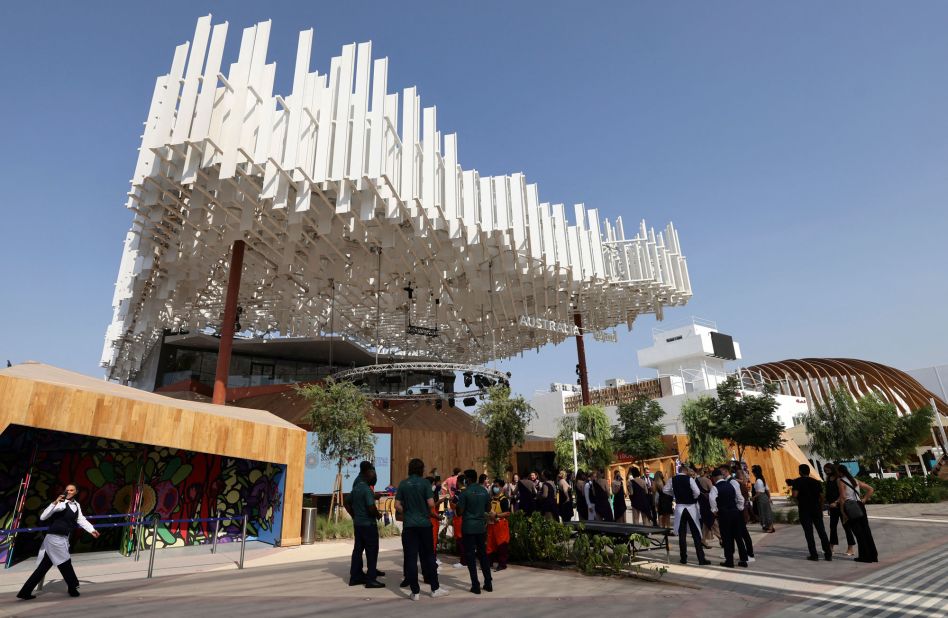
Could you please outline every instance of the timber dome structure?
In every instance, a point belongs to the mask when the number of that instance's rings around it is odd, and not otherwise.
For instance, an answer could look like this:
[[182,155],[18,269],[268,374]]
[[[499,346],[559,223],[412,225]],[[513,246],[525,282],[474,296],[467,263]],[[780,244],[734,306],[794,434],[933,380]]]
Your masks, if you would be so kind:
[[884,400],[896,405],[901,415],[930,405],[930,400],[934,399],[940,412],[948,409],[948,404],[903,371],[875,362],[845,358],[805,358],[801,359],[791,359],[755,365],[742,370],[742,377],[778,384],[778,393],[807,398],[808,401],[821,404],[829,399],[832,391],[838,388],[844,388],[857,398],[873,392]]

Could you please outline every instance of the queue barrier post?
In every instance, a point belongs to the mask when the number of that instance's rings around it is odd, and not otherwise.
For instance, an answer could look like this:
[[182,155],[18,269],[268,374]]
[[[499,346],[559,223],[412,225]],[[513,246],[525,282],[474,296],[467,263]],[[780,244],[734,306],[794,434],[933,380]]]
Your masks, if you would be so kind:
[[218,541],[220,520],[219,518],[215,517],[214,528],[214,536],[213,536],[211,552],[212,554],[216,554],[217,545]]
[[142,518],[140,517],[136,519],[134,531],[135,547],[134,558],[135,562],[138,562],[140,558],[140,551],[142,543],[142,539],[141,538],[143,526],[142,525]]
[[157,543],[157,530],[159,519],[156,515],[153,522],[152,529],[153,537],[150,549],[149,564],[148,569],[147,578],[152,578],[155,555],[155,551]]
[[243,516],[242,528],[240,557],[238,566],[239,570],[244,568],[245,547],[247,536],[248,518],[248,514],[245,512]]

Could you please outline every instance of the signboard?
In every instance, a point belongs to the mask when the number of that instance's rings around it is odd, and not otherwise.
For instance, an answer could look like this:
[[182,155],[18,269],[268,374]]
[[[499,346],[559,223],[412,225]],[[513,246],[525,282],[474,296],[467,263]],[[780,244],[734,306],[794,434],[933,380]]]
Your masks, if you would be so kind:
[[602,330],[584,329],[584,332],[576,325],[533,316],[521,315],[518,321],[518,325],[539,330],[543,330],[562,334],[570,336],[579,336],[583,334],[592,334],[596,341],[614,343],[618,341],[617,333],[613,332],[609,332]]
[[[336,472],[336,462],[330,462],[323,459],[314,444],[315,433],[307,432],[307,443],[306,458],[304,470],[304,493],[327,495],[331,494]],[[375,440],[375,454],[374,459],[378,480],[375,486],[376,491],[380,491],[391,484],[391,433],[374,433]],[[348,493],[359,471],[360,460],[354,460],[344,465],[342,471],[344,492]]]

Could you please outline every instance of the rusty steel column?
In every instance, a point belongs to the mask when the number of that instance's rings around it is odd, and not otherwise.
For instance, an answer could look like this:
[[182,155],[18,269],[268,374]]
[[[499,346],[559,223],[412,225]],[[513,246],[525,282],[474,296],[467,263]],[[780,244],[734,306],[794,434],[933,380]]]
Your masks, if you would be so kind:
[[578,312],[574,314],[574,324],[579,328],[579,332],[576,336],[579,375],[580,381],[583,405],[590,405],[590,398],[587,371],[584,344],[582,330],[583,326],[581,314]]
[[229,272],[228,283],[225,299],[225,306],[217,362],[212,404],[224,405],[226,401],[226,393],[233,339],[237,314],[237,301],[240,284],[245,244],[243,240],[236,240],[233,246]]

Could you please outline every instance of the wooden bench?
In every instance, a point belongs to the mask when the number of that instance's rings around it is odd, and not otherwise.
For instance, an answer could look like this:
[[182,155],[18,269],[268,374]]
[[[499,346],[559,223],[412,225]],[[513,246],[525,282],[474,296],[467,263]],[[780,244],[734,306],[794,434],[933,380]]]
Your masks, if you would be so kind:
[[[670,563],[669,535],[673,532],[670,528],[613,522],[595,521],[571,521],[566,523],[574,528],[578,533],[597,534],[626,539],[633,559],[637,557],[639,553],[664,549],[666,553],[666,563]],[[630,537],[633,533],[646,537],[647,545],[639,548]],[[644,560],[651,560],[647,556]]]

